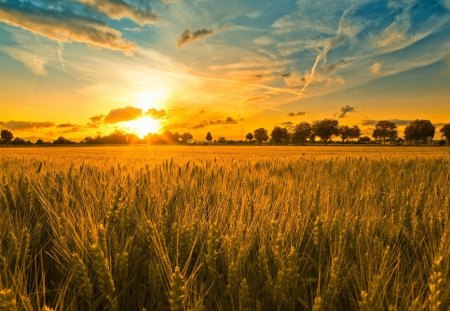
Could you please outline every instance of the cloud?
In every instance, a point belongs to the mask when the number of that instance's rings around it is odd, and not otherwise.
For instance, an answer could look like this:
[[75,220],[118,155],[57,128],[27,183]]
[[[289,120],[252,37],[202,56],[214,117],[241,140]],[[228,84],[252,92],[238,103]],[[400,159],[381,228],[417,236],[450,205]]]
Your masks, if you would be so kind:
[[298,113],[293,112],[289,112],[287,115],[287,116],[292,117],[305,115],[307,113],[305,112],[296,112]]
[[200,30],[193,31],[189,30],[185,30],[180,36],[177,42],[178,47],[182,47],[183,45],[191,43],[198,40],[203,39],[215,33],[216,32],[212,29],[198,29]]
[[64,124],[59,124],[55,127],[63,130],[63,133],[72,133],[80,131],[83,128],[79,125],[70,123],[62,123]]
[[103,23],[91,18],[83,17],[67,11],[46,10],[33,6],[27,6],[21,5],[17,7],[0,3],[0,22],[13,26],[18,27],[58,42],[70,42],[72,41],[86,44],[95,47],[121,51],[126,54],[131,54],[136,47],[133,43],[122,38],[120,32],[110,27]]
[[64,124],[59,124],[55,127],[60,128],[69,128],[77,126],[79,126],[74,124],[68,123],[62,123]]
[[148,9],[146,10],[142,10],[135,7],[122,0],[75,0],[86,5],[106,15],[110,18],[116,20],[120,20],[126,18],[130,19],[141,25],[153,24],[157,21],[158,17],[152,10]]
[[54,127],[56,125],[52,122],[43,122],[23,121],[9,121],[3,122],[5,121],[0,121],[0,125],[10,130],[30,130],[46,128]]
[[381,62],[378,62],[374,63],[374,64],[370,66],[369,70],[372,74],[377,75],[379,75],[381,72],[382,67],[382,63]]
[[345,118],[350,113],[355,112],[355,108],[351,106],[347,105],[344,106],[340,108],[340,113],[338,117],[341,118]]
[[236,124],[240,121],[243,121],[243,119],[240,119],[238,120],[231,117],[228,117],[223,120],[217,120],[203,121],[191,127],[192,129],[196,129],[203,128],[209,125],[219,125]]
[[4,48],[3,50],[11,57],[22,63],[29,70],[36,75],[43,76],[48,75],[45,67],[47,63],[47,59],[36,54],[31,52],[15,48]]
[[146,115],[152,117],[154,119],[160,119],[166,116],[166,111],[163,109],[150,108],[146,113]]
[[[394,123],[398,126],[405,126],[412,122],[413,120],[395,119],[390,119],[386,121],[389,121]],[[366,119],[362,121],[362,125],[365,126],[373,126],[377,124],[380,120],[368,119]]]
[[253,41],[256,45],[263,46],[267,46],[272,45],[274,44],[274,40],[271,38],[267,36],[262,36],[257,38],[256,37]]
[[134,120],[142,116],[143,112],[140,108],[139,108],[128,106],[129,107],[115,109],[110,111],[106,116],[103,121],[106,124],[112,124]]

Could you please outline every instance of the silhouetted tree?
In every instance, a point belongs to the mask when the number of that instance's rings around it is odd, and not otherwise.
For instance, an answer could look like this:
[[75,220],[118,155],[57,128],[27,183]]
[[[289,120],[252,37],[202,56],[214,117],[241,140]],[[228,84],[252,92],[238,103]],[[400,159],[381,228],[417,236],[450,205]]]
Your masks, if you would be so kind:
[[61,136],[59,138],[53,141],[53,144],[59,145],[66,144],[74,144],[74,142],[67,139]]
[[296,143],[300,143],[303,145],[305,145],[307,139],[311,137],[312,135],[312,126],[307,122],[301,122],[300,124],[296,125],[292,138],[293,142]]
[[406,140],[415,142],[414,144],[418,141],[422,141],[422,143],[426,143],[434,138],[435,132],[436,127],[432,124],[430,120],[422,120],[416,119],[418,120],[412,121],[405,129],[404,134]]
[[313,127],[313,131],[316,136],[320,137],[323,142],[324,142],[326,146],[330,140],[333,136],[337,136],[339,133],[339,124],[337,120],[329,119],[325,119],[318,121],[314,122]]
[[212,143],[210,142],[214,139],[213,138],[210,132],[208,132],[205,139],[210,143]]
[[350,128],[349,137],[349,139],[353,140],[354,139],[359,139],[360,135],[361,137],[361,132],[360,128],[356,125],[355,125]]
[[269,139],[268,133],[266,129],[262,128],[261,128],[254,130],[254,137],[256,141],[260,144],[261,144]]
[[273,142],[277,144],[286,143],[288,138],[288,132],[286,128],[282,128],[278,126],[277,126],[272,130],[271,135]]
[[386,120],[380,120],[382,121],[378,121],[373,132],[372,136],[377,140],[382,140],[384,145],[386,142],[386,140],[395,140],[397,137],[397,126],[393,122]]
[[254,137],[255,136],[251,133],[248,133],[246,136],[246,141],[251,142],[253,141]]
[[181,139],[182,143],[188,143],[192,141],[193,139],[193,135],[191,133],[187,132],[181,135]]
[[11,142],[14,136],[13,137],[13,133],[8,130],[5,129],[1,131],[0,137],[1,143],[8,144]]
[[362,136],[364,137],[360,137],[358,140],[358,142],[363,143],[369,143],[371,142],[371,138],[367,136]]
[[12,146],[13,145],[26,145],[27,143],[24,139],[17,137],[15,138],[11,141]]
[[440,131],[442,133],[442,137],[443,136],[447,139],[447,143],[450,144],[450,123],[449,123],[447,124],[446,124],[442,127]]
[[225,137],[220,137],[217,142],[220,144],[225,144],[227,142]]
[[350,136],[351,128],[349,126],[345,125],[346,126],[340,126],[339,129],[339,135],[341,138],[343,144],[348,140]]
[[43,145],[44,143],[45,142],[41,139],[39,139],[36,141],[36,145]]

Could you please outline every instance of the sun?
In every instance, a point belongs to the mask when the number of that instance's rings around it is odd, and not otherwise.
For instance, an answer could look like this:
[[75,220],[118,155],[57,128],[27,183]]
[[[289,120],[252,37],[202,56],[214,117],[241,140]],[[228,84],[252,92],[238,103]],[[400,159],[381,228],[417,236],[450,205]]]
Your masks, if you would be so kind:
[[144,137],[150,133],[157,133],[161,130],[162,126],[159,120],[156,120],[150,117],[146,116],[146,117],[139,118],[139,119],[127,122],[123,125],[128,131],[133,133],[137,135],[140,139]]

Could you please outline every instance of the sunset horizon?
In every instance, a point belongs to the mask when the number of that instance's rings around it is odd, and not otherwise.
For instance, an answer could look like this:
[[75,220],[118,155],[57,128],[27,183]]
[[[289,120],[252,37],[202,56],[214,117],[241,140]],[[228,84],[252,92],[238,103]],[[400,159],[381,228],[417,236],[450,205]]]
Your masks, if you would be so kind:
[[211,132],[216,137],[245,141],[245,135],[263,126],[270,132],[275,126],[292,127],[304,121],[311,123],[324,119],[337,119],[341,125],[359,125],[362,135],[371,136],[377,120],[396,120],[401,137],[405,125],[416,119],[429,119],[439,128],[450,121],[450,44],[449,1],[350,1],[317,3],[309,0],[266,2],[253,1],[222,3],[218,1],[136,1],[128,0],[21,1],[1,0],[0,5],[0,104],[1,110],[0,127],[12,131],[16,136],[33,142],[39,139],[50,141],[62,136],[75,141],[119,131],[143,137],[150,133],[160,134],[166,131],[192,134],[196,140],[204,140],[206,133]]

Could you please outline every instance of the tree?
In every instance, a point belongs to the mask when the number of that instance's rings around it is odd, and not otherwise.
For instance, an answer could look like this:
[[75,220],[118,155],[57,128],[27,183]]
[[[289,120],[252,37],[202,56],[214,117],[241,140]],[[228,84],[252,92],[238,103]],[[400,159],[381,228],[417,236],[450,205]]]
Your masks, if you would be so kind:
[[346,126],[340,126],[339,129],[339,134],[342,140],[343,145],[347,140],[348,140],[350,136],[351,128],[349,126],[345,125]]
[[447,124],[446,124],[442,127],[440,131],[442,133],[442,137],[443,136],[447,139],[447,143],[450,144],[450,123],[449,123]]
[[305,145],[307,139],[311,137],[312,135],[312,126],[307,122],[302,122],[296,126],[292,137],[294,143],[300,143],[303,145]]
[[358,142],[363,143],[370,143],[371,141],[370,137],[366,136],[362,136],[364,137],[360,137],[358,140]]
[[17,137],[15,138],[13,138],[15,139],[11,141],[11,144],[14,145],[26,145],[27,143],[24,139]]
[[272,138],[274,143],[278,144],[285,143],[287,142],[288,134],[288,132],[286,128],[282,128],[278,126],[277,126],[272,130],[271,135]]
[[360,128],[356,125],[355,125],[350,128],[349,137],[349,139],[353,140],[354,139],[359,139],[360,135],[361,137],[361,132]]
[[61,145],[62,144],[73,144],[75,143],[61,136],[57,139],[58,140],[53,141],[53,144]]
[[39,139],[36,141],[36,145],[43,145],[44,143],[45,142],[41,139]]
[[251,133],[248,133],[246,136],[246,141],[251,142],[253,141],[254,137],[255,136]]
[[4,129],[6,130],[2,130],[0,135],[0,139],[2,143],[9,144],[12,140],[14,136],[13,137],[13,133],[8,130]]
[[262,128],[261,128],[254,130],[254,137],[256,141],[260,144],[261,144],[269,139],[268,133],[266,129]]
[[208,132],[205,139],[210,143],[212,143],[210,142],[214,139],[213,138],[210,132]]
[[226,144],[226,142],[227,142],[225,137],[219,137],[218,141],[216,141],[220,144]]
[[187,132],[181,135],[181,139],[182,143],[188,143],[192,141],[193,139],[193,135],[191,133]]
[[430,120],[422,120],[416,119],[418,120],[413,121],[406,127],[404,132],[405,136],[405,140],[414,141],[414,145],[418,141],[422,141],[422,143],[426,143],[434,138],[435,132],[436,127],[432,124]]
[[386,142],[386,140],[395,140],[397,137],[397,126],[393,122],[386,120],[380,120],[382,121],[378,121],[373,132],[372,136],[377,140],[382,140],[384,145]]
[[313,131],[316,136],[320,137],[325,144],[326,146],[332,137],[333,136],[337,136],[339,133],[339,124],[337,120],[329,119],[326,119],[314,122],[313,127]]

